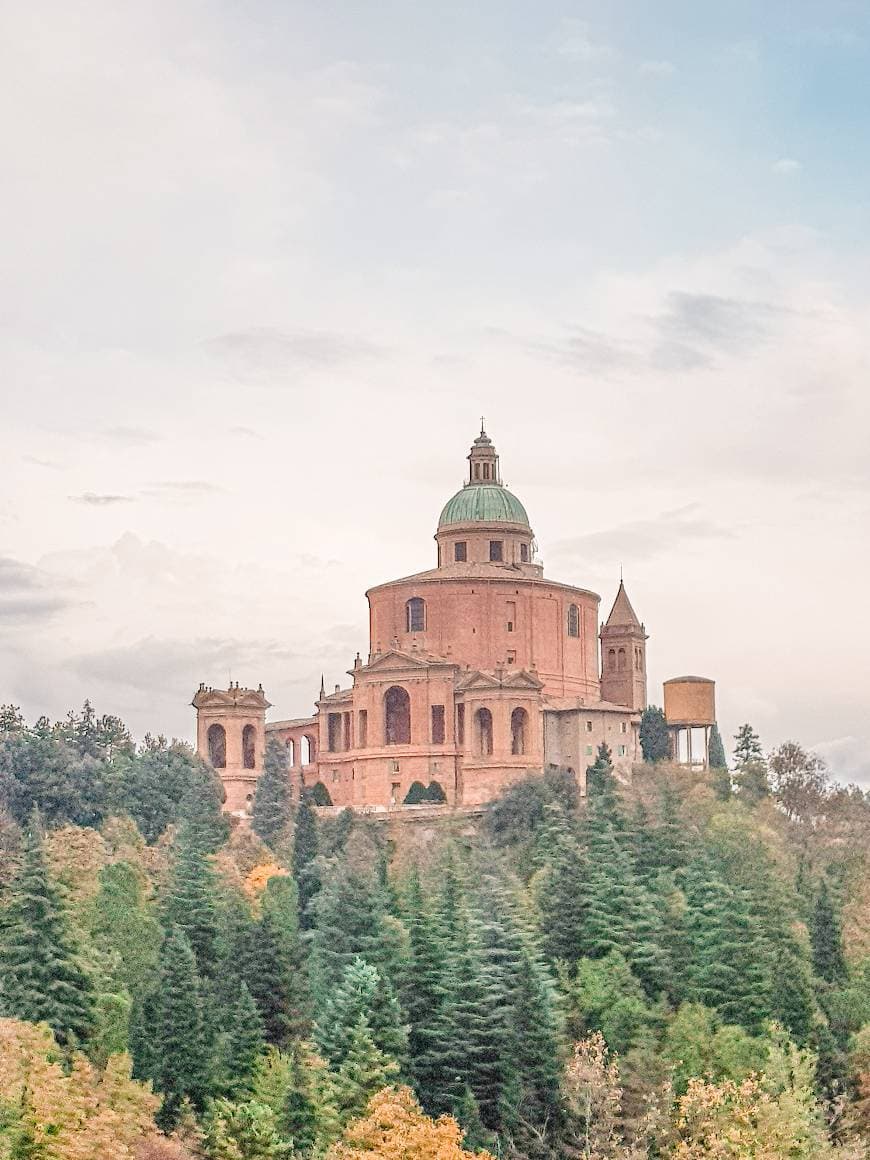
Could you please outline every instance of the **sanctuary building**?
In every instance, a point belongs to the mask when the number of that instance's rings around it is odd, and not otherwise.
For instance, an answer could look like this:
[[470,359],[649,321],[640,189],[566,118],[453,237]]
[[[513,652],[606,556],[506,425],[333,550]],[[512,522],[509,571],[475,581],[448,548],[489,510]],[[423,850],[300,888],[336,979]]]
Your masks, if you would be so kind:
[[426,797],[455,806],[482,806],[517,778],[559,766],[573,772],[582,786],[601,741],[610,747],[616,772],[626,778],[640,757],[639,722],[647,701],[646,634],[621,581],[606,623],[599,627],[599,595],[546,577],[536,554],[534,535],[524,505],[503,485],[497,451],[483,428],[470,449],[466,483],[443,507],[436,530],[437,562],[433,569],[375,586],[369,590],[370,636],[367,658],[355,657],[349,686],[327,693],[322,684],[314,716],[265,722],[269,704],[262,689],[200,687],[195,696],[198,752],[218,770],[226,791],[226,810],[241,816],[250,810],[268,737],[285,742],[296,787],[311,789],[317,802],[383,812]]

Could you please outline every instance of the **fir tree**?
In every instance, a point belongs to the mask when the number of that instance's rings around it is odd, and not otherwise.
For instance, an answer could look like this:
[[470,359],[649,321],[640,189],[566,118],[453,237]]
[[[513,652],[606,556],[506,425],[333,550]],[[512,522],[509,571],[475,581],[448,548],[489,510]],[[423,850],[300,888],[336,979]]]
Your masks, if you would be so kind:
[[227,838],[229,831],[228,817],[223,811],[223,787],[219,775],[204,761],[197,759],[191,762],[188,781],[179,803],[178,814],[182,829],[187,830],[191,840],[202,852],[210,854],[215,852]]
[[407,1027],[403,1024],[400,1008],[390,985],[375,968],[358,956],[345,967],[342,977],[326,1002],[323,1013],[317,1024],[317,1042],[325,1057],[335,1068],[349,1055],[352,1034],[360,1019],[364,1018],[375,1045],[385,1054],[401,1065],[407,1054]]
[[205,979],[211,979],[217,972],[218,923],[216,878],[209,850],[208,828],[187,824],[182,826],[178,836],[169,889],[163,908],[164,927],[168,930],[175,926],[183,931],[196,957],[198,973]]
[[642,712],[640,728],[640,740],[644,761],[650,763],[665,761],[670,757],[670,737],[664,713],[660,707],[650,705]]
[[292,871],[297,885],[299,902],[299,924],[301,930],[310,930],[315,924],[312,903],[321,886],[316,867],[316,861],[318,853],[318,829],[316,812],[308,795],[303,795],[296,815],[292,863]]
[[310,1031],[310,999],[298,922],[298,895],[295,883],[290,877],[276,875],[270,879],[262,899],[261,917],[248,928],[241,955],[240,972],[257,1004],[263,1023],[267,1041],[285,1050],[293,1040],[306,1037]]
[[763,760],[763,753],[759,736],[749,723],[740,726],[735,737],[734,759],[736,768],[740,770],[749,763]]
[[540,903],[542,919],[541,936],[545,951],[551,960],[562,960],[571,963],[582,955],[585,917],[588,904],[588,887],[587,864],[581,847],[569,832],[562,833],[552,847]]
[[224,1065],[225,1072],[223,1088],[228,1097],[236,1099],[250,1096],[253,1089],[255,1068],[265,1049],[263,1027],[258,1008],[246,984],[242,982],[237,1000],[231,1012],[226,1045]]
[[351,1033],[348,1051],[336,1075],[335,1086],[337,1105],[343,1120],[358,1118],[364,1111],[369,1099],[380,1089],[394,1081],[399,1071],[398,1065],[377,1047],[364,1016],[360,1016]]
[[25,834],[23,864],[13,883],[9,904],[0,916],[0,1012],[7,1016],[33,1022],[47,1021],[63,1045],[87,1039],[94,1029],[94,1001],[92,980],[83,967],[68,928],[66,912],[57,889],[50,880],[44,857],[39,818],[35,813]]
[[317,1001],[321,1005],[341,979],[346,967],[359,955],[374,967],[384,965],[385,953],[382,925],[383,910],[381,891],[372,883],[354,870],[337,874],[328,881],[318,894],[315,906],[316,924],[312,937],[312,973]]
[[416,867],[409,877],[402,910],[403,921],[408,935],[409,962],[402,976],[401,1000],[409,1023],[408,1051],[411,1076],[418,1091],[426,1091],[430,1083],[425,1063],[429,1054],[435,1029],[434,1024],[445,993],[443,974],[443,960],[444,948],[428,900],[423,892]]
[[252,812],[252,829],[268,845],[273,848],[287,834],[292,818],[292,791],[289,769],[289,752],[286,744],[273,738],[267,742],[262,773],[257,783]]
[[829,984],[841,984],[848,978],[841,928],[828,889],[827,882],[823,879],[817,892],[810,924],[810,935],[813,970],[818,978]]
[[163,1094],[163,1103],[157,1118],[160,1127],[167,1131],[176,1125],[185,1099],[201,1112],[212,1087],[213,1073],[209,1036],[205,1025],[200,981],[193,950],[183,930],[173,927],[166,938],[161,953],[159,988],[155,1005],[157,1021],[154,1033],[155,1088]]

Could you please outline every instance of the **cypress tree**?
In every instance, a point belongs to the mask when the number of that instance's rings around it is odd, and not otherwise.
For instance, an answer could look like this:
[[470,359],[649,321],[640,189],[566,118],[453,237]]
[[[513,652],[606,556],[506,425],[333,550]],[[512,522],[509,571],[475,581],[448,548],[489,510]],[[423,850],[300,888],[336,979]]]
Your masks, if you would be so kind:
[[716,770],[723,770],[727,769],[727,760],[724,749],[722,738],[717,725],[714,724],[711,731],[709,745],[709,764],[711,769]]
[[287,834],[292,818],[292,789],[289,770],[289,750],[283,742],[271,738],[267,742],[262,773],[257,783],[252,812],[252,829],[268,845],[273,848]]
[[157,1015],[154,1051],[155,1066],[154,1079],[156,1089],[163,1094],[163,1103],[157,1117],[158,1124],[164,1131],[176,1126],[185,1099],[189,1100],[196,1110],[202,1112],[212,1087],[213,1071],[209,1036],[205,1025],[200,980],[192,947],[183,930],[172,927],[165,941],[161,953],[159,991],[156,999]]
[[308,795],[303,794],[296,816],[292,862],[293,875],[297,885],[299,902],[299,924],[301,930],[311,930],[315,923],[312,903],[320,888],[320,883],[316,868],[316,860],[318,853],[318,829],[317,818],[314,807]]
[[22,867],[13,882],[9,904],[0,917],[0,1011],[7,1016],[33,1022],[47,1021],[62,1045],[88,1039],[94,1028],[94,1000],[92,980],[81,964],[75,944],[68,928],[66,913],[59,894],[49,877],[44,855],[38,815],[34,813],[24,836],[24,852]]
[[235,1099],[249,1097],[252,1091],[255,1068],[264,1051],[264,1039],[263,1026],[258,1007],[244,981],[240,987],[238,997],[230,1015],[224,1062],[225,1066],[224,1090],[227,1095]]
[[670,738],[664,712],[660,707],[650,705],[642,712],[640,728],[640,741],[644,761],[648,763],[654,763],[667,760],[670,755]]
[[842,984],[848,978],[841,928],[828,889],[827,882],[823,879],[817,892],[810,924],[810,935],[813,970],[818,978],[829,984]]

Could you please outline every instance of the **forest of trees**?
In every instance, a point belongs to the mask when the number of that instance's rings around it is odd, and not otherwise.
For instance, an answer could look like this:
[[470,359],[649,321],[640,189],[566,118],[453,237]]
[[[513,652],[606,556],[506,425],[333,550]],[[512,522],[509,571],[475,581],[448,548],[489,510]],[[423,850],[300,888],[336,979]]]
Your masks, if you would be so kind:
[[448,812],[440,822],[403,827],[344,813],[322,816],[308,798],[293,799],[284,748],[271,741],[250,827],[231,827],[220,811],[220,781],[185,745],[152,736],[136,747],[122,723],[86,705],[61,723],[26,723],[14,707],[0,708],[0,1160],[251,1160],[379,1156],[447,1160],[479,1154],[512,1158],[852,1160],[867,1156],[870,1136],[870,796],[832,783],[821,760],[791,742],[767,755],[750,725],[740,727],[728,770],[720,737],[710,773],[693,773],[668,765],[654,711],[644,720],[645,761],[628,787],[617,784],[605,746],[589,770],[585,797],[570,774],[557,770],[515,784],[478,819]]

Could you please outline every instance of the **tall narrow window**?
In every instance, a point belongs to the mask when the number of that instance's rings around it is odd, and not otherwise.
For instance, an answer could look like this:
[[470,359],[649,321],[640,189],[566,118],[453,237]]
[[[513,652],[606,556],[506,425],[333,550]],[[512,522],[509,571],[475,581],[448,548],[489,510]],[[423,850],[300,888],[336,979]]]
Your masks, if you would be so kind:
[[253,725],[249,724],[244,727],[242,735],[243,767],[250,770],[254,769],[256,764],[256,731]]
[[226,768],[226,735],[224,727],[219,724],[212,724],[208,730],[207,737],[209,760],[215,769]]
[[445,707],[442,705],[433,705],[431,708],[431,727],[432,743],[437,745],[445,743]]
[[483,480],[489,480],[490,476],[490,465],[487,463],[483,463]]
[[571,604],[568,609],[567,626],[567,632],[570,637],[579,637],[580,633],[580,622],[579,609],[576,604]]
[[465,742],[465,705],[461,703],[456,706],[456,737],[458,745],[463,746]]
[[329,713],[327,719],[327,739],[328,751],[333,752],[338,751],[341,747],[341,739],[342,715],[338,713]]
[[624,671],[626,668],[626,653],[624,648],[620,648],[618,651],[618,671]]
[[454,542],[454,560],[457,562],[465,562],[467,559],[467,542],[464,541]]
[[491,562],[501,562],[503,559],[503,541],[499,540],[492,540],[489,545],[489,558]]
[[518,707],[513,710],[511,717],[511,751],[513,755],[523,755],[526,751],[526,730],[528,718],[527,712],[524,708]]
[[486,756],[493,754],[493,725],[492,714],[488,708],[479,708],[475,715],[477,751],[480,755]]
[[425,630],[425,601],[419,597],[413,597],[407,601],[406,609],[407,632],[420,632]]
[[351,712],[345,712],[343,716],[343,739],[344,749],[348,750],[352,748],[351,728]]
[[608,666],[611,672],[616,670],[616,650],[612,648],[608,652]]
[[360,710],[358,714],[358,747],[363,748],[367,746],[367,710]]
[[474,478],[479,480],[480,476],[480,463],[475,463],[474,468]]
[[529,546],[525,543],[520,543],[520,560],[525,563],[529,561]]
[[399,686],[392,686],[386,692],[384,698],[384,740],[386,745],[397,744],[409,744],[411,735],[410,714],[410,700],[409,695],[405,689]]

